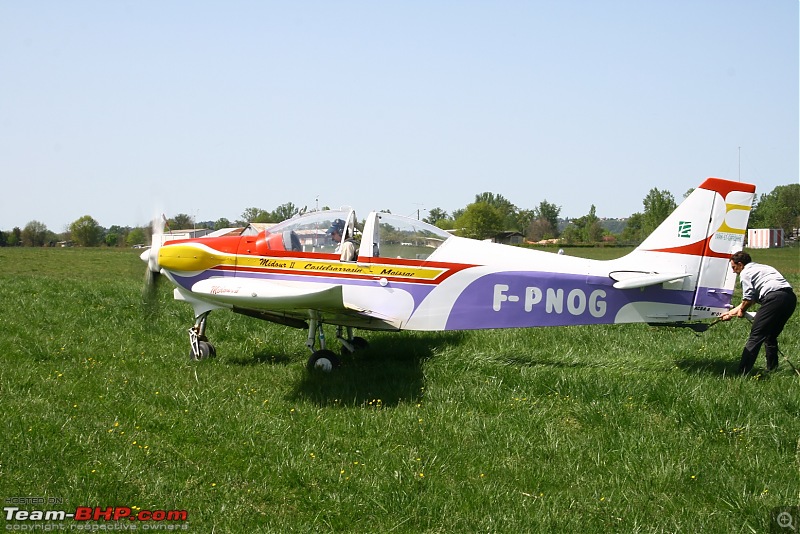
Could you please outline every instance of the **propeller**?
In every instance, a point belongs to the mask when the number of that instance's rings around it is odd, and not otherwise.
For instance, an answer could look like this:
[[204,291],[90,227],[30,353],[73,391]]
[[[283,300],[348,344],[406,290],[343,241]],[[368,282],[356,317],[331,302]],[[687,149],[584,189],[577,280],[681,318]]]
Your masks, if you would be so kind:
[[142,293],[144,303],[151,311],[155,311],[155,307],[157,303],[157,292],[159,280],[161,279],[160,268],[158,261],[158,254],[163,241],[164,229],[167,223],[165,215],[161,215],[161,217],[154,218],[151,223],[152,234],[151,241],[151,247],[143,251],[139,258],[146,263],[144,279],[144,285]]

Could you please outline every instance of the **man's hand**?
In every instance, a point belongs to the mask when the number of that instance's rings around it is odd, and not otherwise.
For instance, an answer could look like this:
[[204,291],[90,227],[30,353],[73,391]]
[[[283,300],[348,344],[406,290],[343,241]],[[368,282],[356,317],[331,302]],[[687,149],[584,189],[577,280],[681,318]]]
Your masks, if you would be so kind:
[[[740,305],[736,307],[721,315],[720,318],[723,321],[728,321],[734,317],[738,317],[740,318],[744,316],[744,312],[747,307],[749,307],[749,302],[743,301]],[[744,303],[747,302],[747,304]]]

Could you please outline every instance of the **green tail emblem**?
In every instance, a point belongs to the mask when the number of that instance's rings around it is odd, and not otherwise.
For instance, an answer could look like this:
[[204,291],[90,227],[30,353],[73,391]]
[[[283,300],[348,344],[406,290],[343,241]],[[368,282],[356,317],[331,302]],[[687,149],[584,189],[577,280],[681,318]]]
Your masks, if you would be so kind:
[[678,228],[678,237],[683,238],[691,238],[691,229],[692,225],[691,221],[680,221]]

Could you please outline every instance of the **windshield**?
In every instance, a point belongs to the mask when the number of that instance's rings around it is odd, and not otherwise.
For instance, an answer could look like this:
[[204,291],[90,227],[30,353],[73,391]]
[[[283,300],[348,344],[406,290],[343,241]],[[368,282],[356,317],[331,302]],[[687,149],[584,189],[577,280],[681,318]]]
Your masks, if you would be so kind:
[[[364,229],[364,223],[360,222],[357,229],[367,231],[367,236],[361,234],[357,231],[354,238],[357,243],[365,239],[375,245],[367,255],[420,260],[426,259],[451,236],[448,232],[421,221],[388,213],[372,213],[369,218],[377,216],[378,229],[369,224],[370,230]],[[348,229],[355,219],[355,213],[351,210],[336,210],[307,213],[279,223],[266,231],[266,236],[281,234],[294,234],[299,241],[302,252],[335,253],[338,245],[327,232],[335,220],[347,221]]]
[[446,240],[451,237],[449,233],[430,224],[417,220],[385,213],[380,213],[380,256],[387,257],[414,259],[426,259]]
[[326,233],[335,220],[347,221],[351,212],[347,210],[338,210],[336,211],[326,211],[314,212],[292,218],[282,222],[266,230],[266,235],[293,232],[299,240],[302,247],[302,251],[307,252],[334,253],[338,244]]

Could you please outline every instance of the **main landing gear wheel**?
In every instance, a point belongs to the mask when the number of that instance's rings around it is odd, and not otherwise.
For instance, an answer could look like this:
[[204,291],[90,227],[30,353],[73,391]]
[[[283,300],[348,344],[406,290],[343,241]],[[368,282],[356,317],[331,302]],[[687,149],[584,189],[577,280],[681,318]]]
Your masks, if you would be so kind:
[[340,361],[337,355],[331,351],[326,349],[322,349],[314,352],[308,360],[307,367],[310,372],[316,371],[320,371],[328,373],[340,365]]

